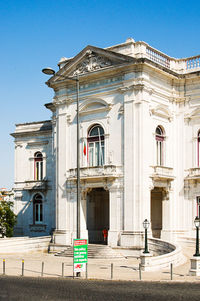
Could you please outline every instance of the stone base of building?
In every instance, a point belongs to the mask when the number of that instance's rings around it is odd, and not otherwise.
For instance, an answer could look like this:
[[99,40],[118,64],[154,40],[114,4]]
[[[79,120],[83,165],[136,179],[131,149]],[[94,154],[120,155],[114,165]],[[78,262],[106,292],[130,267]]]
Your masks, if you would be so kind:
[[[55,244],[62,245],[73,245],[73,240],[77,238],[77,235],[76,231],[59,230],[55,230],[53,234],[53,241],[51,241]],[[88,230],[81,230],[80,233],[80,238],[83,239],[88,239]]]
[[176,242],[178,238],[179,239],[180,238],[188,235],[188,231],[182,231],[166,230],[162,230],[161,233],[161,239],[165,241],[167,241]]
[[134,247],[141,248],[142,250],[144,243],[144,231],[123,231],[121,234],[120,245],[124,247]]
[[63,245],[71,245],[71,238],[69,237],[69,233],[66,232],[68,231],[62,230],[55,230],[53,233],[53,237],[52,241],[54,244]]
[[24,235],[23,227],[17,226],[15,226],[14,229],[14,236],[16,237],[20,236],[19,237],[25,236]]
[[120,233],[119,231],[115,231],[109,230],[108,233],[108,245],[112,247],[115,247],[120,245]]

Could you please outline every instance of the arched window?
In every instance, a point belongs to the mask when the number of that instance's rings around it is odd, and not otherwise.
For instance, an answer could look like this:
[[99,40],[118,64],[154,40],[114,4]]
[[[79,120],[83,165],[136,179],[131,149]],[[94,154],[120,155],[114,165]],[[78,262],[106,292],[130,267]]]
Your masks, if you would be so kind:
[[100,166],[104,165],[104,132],[103,128],[99,125],[93,125],[95,126],[91,127],[88,133],[88,138],[89,158],[89,166]]
[[35,224],[39,224],[43,223],[43,199],[41,194],[38,193],[34,195],[33,200],[33,223]]
[[200,167],[200,130],[198,131],[197,144],[197,166]]
[[157,162],[156,162],[158,166],[163,166],[164,164],[164,134],[163,130],[159,125],[156,129],[156,150]]
[[34,180],[42,180],[43,178],[43,157],[41,152],[36,152],[34,155]]

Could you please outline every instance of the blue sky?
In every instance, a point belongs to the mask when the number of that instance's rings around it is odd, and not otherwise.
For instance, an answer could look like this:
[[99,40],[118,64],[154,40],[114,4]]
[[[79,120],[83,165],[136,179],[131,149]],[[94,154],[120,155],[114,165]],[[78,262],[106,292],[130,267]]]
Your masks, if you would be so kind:
[[51,100],[53,93],[45,84],[47,77],[40,72],[43,67],[50,66],[56,69],[57,63],[62,56],[69,57],[74,56],[88,44],[103,48],[124,42],[129,36],[138,41],[143,41],[173,57],[187,57],[200,54],[200,41],[199,37],[200,27],[200,1],[170,0],[166,1],[114,0],[33,0],[0,0],[0,83],[1,94],[0,99],[1,116],[0,121],[0,187],[12,188],[14,179],[14,146],[13,139],[9,134],[15,131],[15,124],[20,123],[50,119],[50,113],[43,105]]

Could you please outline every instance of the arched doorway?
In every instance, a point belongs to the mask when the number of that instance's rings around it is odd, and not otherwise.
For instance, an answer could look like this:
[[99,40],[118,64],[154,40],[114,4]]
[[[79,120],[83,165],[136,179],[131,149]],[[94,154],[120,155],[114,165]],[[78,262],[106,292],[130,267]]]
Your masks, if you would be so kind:
[[108,231],[109,229],[109,192],[102,188],[94,188],[88,193],[87,198],[87,223],[88,235],[89,243],[103,243],[103,239],[102,230],[106,227]]

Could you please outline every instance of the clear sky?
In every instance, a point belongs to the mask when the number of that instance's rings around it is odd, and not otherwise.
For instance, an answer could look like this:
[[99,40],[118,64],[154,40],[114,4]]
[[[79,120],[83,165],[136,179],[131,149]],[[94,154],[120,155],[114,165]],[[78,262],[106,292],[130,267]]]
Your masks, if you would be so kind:
[[124,42],[129,36],[138,41],[143,41],[173,57],[187,57],[200,54],[200,1],[170,0],[150,1],[130,0],[7,0],[0,0],[0,95],[1,112],[0,125],[0,187],[12,188],[14,176],[14,140],[9,134],[15,131],[15,124],[50,119],[50,113],[43,105],[52,100],[53,92],[44,84],[48,77],[41,73],[42,68],[50,66],[57,70],[57,63],[62,56],[69,57],[74,56],[88,44],[103,48]]

